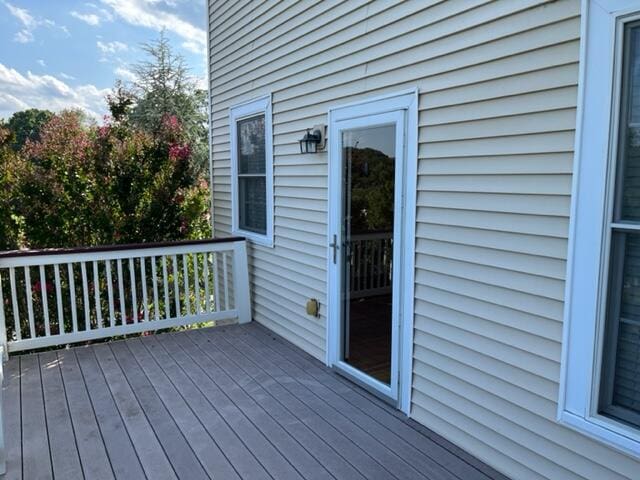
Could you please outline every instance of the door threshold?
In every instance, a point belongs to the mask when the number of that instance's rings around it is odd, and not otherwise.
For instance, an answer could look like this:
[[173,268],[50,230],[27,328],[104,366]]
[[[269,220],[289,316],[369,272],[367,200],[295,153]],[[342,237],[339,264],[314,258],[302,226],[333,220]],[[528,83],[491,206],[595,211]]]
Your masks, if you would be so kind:
[[[399,408],[398,400],[383,392],[364,380],[346,370],[341,365],[334,365],[330,367],[332,371],[363,389],[394,408]],[[373,382],[379,383],[385,387],[391,389],[372,377],[367,377]],[[366,375],[359,371],[357,372],[362,375]],[[351,369],[355,367],[347,366]]]

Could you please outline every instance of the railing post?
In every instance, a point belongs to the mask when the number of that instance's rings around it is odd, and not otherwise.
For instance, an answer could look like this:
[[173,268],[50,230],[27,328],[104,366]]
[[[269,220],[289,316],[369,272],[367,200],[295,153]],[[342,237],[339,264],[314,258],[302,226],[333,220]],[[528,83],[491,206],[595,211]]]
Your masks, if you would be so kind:
[[239,323],[247,323],[251,321],[251,305],[247,254],[246,241],[239,241],[234,242],[233,253],[233,280],[235,307],[238,313],[238,319]]
[[2,345],[0,348],[0,352],[2,359],[0,359],[0,475],[4,475],[6,472],[6,457],[4,437],[3,414],[3,373],[4,359],[6,352],[6,346]]

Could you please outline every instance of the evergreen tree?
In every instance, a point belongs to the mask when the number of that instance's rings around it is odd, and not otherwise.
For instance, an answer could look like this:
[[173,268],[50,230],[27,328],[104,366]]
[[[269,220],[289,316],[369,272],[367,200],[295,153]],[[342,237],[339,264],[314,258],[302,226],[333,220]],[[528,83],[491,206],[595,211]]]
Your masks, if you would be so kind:
[[135,125],[152,134],[162,129],[163,119],[169,116],[175,116],[182,126],[192,148],[192,159],[191,164],[195,175],[200,175],[208,170],[208,147],[207,100],[205,91],[198,88],[186,65],[183,57],[173,51],[168,39],[163,30],[157,40],[141,45],[148,58],[134,65],[133,70],[137,78],[132,84],[131,91],[134,102],[130,117]]

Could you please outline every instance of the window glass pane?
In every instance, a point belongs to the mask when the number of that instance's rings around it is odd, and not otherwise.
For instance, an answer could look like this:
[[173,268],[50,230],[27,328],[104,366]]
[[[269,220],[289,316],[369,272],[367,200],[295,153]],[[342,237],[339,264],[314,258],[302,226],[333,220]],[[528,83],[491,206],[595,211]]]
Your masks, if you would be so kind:
[[637,23],[627,28],[625,38],[622,84],[622,98],[620,117],[619,160],[619,184],[623,187],[617,192],[616,207],[616,220],[629,221],[635,222],[640,221],[640,27]]
[[266,178],[262,176],[260,177],[242,177],[238,178],[239,195],[239,229],[254,232],[266,235]]
[[612,237],[611,271],[610,280],[610,297],[603,363],[601,402],[601,411],[630,423],[640,426],[640,234],[617,232]]
[[238,172],[241,174],[257,174],[265,173],[265,117],[262,113],[261,115],[241,120],[237,122],[238,147]]

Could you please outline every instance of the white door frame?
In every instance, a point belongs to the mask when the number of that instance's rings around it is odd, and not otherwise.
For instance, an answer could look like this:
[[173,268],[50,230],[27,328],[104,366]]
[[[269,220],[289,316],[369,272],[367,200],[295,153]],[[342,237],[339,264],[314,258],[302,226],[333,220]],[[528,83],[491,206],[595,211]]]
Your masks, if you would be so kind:
[[[412,89],[329,109],[329,134],[328,245],[332,243],[335,235],[340,246],[342,242],[342,164],[339,129],[366,126],[368,117],[376,116],[380,119],[399,118],[394,113],[404,120],[403,134],[404,138],[397,138],[396,148],[404,148],[404,168],[396,169],[396,180],[404,172],[400,182],[404,185],[397,194],[403,206],[403,214],[394,219],[394,230],[400,232],[403,244],[395,264],[400,266],[400,272],[394,285],[394,318],[396,322],[397,355],[393,351],[391,359],[397,359],[398,365],[392,365],[392,383],[390,387],[367,376],[340,360],[340,339],[341,299],[339,262],[333,263],[333,248],[327,248],[327,307],[328,313],[326,355],[327,366],[337,366],[366,385],[386,396],[398,398],[398,408],[406,414],[410,413],[413,358],[413,340],[416,214],[418,134],[418,89]],[[394,375],[394,370],[400,374]]]

